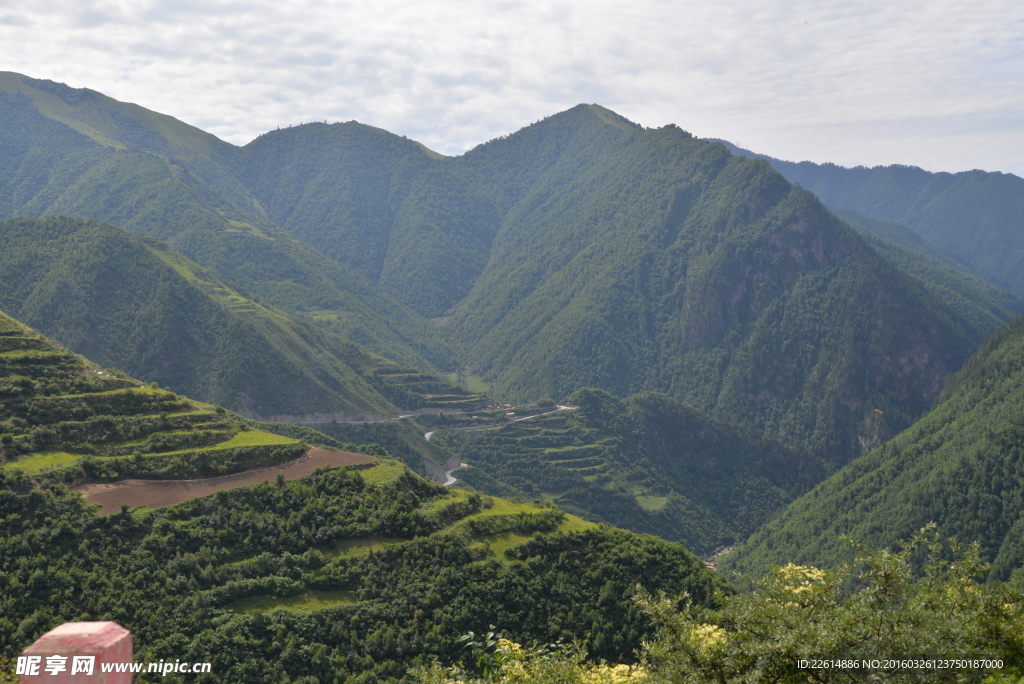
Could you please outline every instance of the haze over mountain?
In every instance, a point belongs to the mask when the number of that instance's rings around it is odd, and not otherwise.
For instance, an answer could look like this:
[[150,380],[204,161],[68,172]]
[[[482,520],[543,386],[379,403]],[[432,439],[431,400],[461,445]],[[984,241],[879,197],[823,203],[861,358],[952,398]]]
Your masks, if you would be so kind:
[[789,180],[813,192],[827,205],[856,212],[873,219],[905,224],[925,239],[981,272],[1010,285],[1018,295],[1024,294],[1024,179],[1012,174],[975,170],[956,173],[932,173],[916,167],[901,165],[847,168],[833,164],[797,163],[771,158],[725,143],[734,154],[765,159]]
[[898,432],[930,407],[944,380],[991,331],[1014,315],[1012,298],[929,261],[916,260],[910,274],[885,257],[809,193],[794,187],[765,163],[733,157],[720,145],[698,140],[675,126],[647,130],[598,105],[581,105],[455,158],[444,158],[409,140],[358,123],[314,124],[270,132],[239,149],[172,119],[83,90],[5,73],[2,82],[4,168],[0,170],[0,215],[70,214],[107,220],[130,231],[158,239],[233,284],[401,363],[424,370],[464,370],[487,379],[495,395],[511,400],[563,397],[586,385],[625,395],[652,389],[838,463]]
[[697,140],[679,128],[643,129],[598,106],[580,106],[469,152],[462,159],[492,192],[504,217],[486,269],[453,316],[450,335],[470,367],[494,381],[496,389],[512,397],[560,396],[579,386],[603,387],[621,395],[647,389],[661,391],[718,416],[839,461],[901,430],[936,397],[945,374],[957,368],[982,335],[918,282],[879,256],[857,233],[827,211],[811,194],[793,187],[763,162],[734,158],[720,145]]
[[[649,621],[632,607],[636,587],[691,595],[698,605],[715,605],[730,588],[695,556],[677,544],[588,523],[553,508],[452,491],[412,474],[400,463],[382,456],[356,468],[321,468],[296,483],[284,479],[192,497],[175,506],[147,505],[103,516],[67,483],[119,481],[127,478],[195,480],[296,459],[309,449],[300,440],[259,431],[221,409],[143,384],[116,370],[103,370],[0,311],[0,509],[5,545],[0,567],[6,590],[0,594],[0,652],[6,658],[61,622],[114,620],[131,630],[138,658],[152,661],[172,657],[218,663],[217,682],[334,681],[339,675],[367,682],[402,678],[417,657],[461,655],[460,635],[500,618],[505,630],[524,640],[588,639],[601,658],[628,659],[651,632]],[[278,640],[275,622],[289,623],[287,647]],[[292,658],[287,650],[312,649],[317,658]],[[349,446],[384,456],[379,445]]]

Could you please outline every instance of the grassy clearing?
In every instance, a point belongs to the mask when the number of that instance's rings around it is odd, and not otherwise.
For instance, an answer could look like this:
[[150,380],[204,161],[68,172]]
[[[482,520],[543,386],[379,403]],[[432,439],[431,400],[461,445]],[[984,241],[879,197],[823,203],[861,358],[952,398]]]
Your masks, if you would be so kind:
[[230,610],[243,613],[260,613],[267,612],[277,609],[306,612],[326,608],[345,603],[355,603],[357,599],[356,592],[348,590],[309,590],[293,596],[281,598],[263,595],[244,598],[234,602],[226,607]]
[[656,511],[661,509],[667,504],[667,497],[651,496],[634,496],[637,502],[645,511]]
[[322,548],[323,552],[327,555],[333,557],[344,555],[348,557],[358,557],[366,555],[371,551],[386,547],[400,544],[410,540],[399,537],[375,537],[360,539],[348,539],[337,541]]
[[161,457],[170,456],[198,451],[212,451],[245,447],[289,445],[301,443],[296,439],[277,435],[257,430],[250,430],[237,433],[232,439],[206,446],[170,451],[151,455]]
[[569,445],[569,446],[552,447],[544,449],[544,454],[551,453],[555,453],[568,452],[577,450],[582,449],[590,449],[595,445],[591,444],[580,446]]
[[[190,434],[197,431],[206,429],[201,424],[195,426],[191,429],[156,431],[145,437],[129,441],[117,443],[118,447],[130,447],[146,445],[152,437],[168,436]],[[226,440],[230,432],[223,430],[209,430],[212,432],[219,434]],[[214,446],[220,446],[220,442]]]
[[66,356],[65,352],[48,351],[44,350],[38,350],[27,348],[0,352],[0,357],[7,358],[18,358],[29,357],[38,358],[60,356]]
[[471,392],[477,394],[488,392],[490,389],[489,385],[476,376],[465,376],[464,380],[467,388]]
[[[535,534],[526,534],[514,532],[507,532],[498,534],[486,536],[480,539],[479,544],[488,548],[499,562],[507,564],[520,561],[512,561],[504,555],[506,551],[526,543],[536,536]],[[567,533],[578,532],[598,527],[595,523],[589,522],[571,514],[565,514],[562,524],[558,528],[559,532]],[[495,499],[495,507],[502,501]],[[519,505],[511,503],[513,507]]]
[[470,493],[464,490],[456,489],[451,489],[447,496],[429,501],[420,505],[417,510],[422,513],[427,514],[439,511],[449,504],[460,502],[468,500]]
[[[506,515],[515,515],[521,513],[538,513],[547,509],[532,503],[515,503],[505,499],[493,498],[494,504],[491,508],[486,508],[468,518],[497,516]],[[452,490],[455,491],[464,491],[462,490]]]
[[238,433],[231,439],[207,448],[212,449],[220,449],[241,447],[296,444],[299,440],[257,430],[249,430]]
[[561,532],[568,533],[582,531],[598,527],[598,525],[573,515],[566,514],[563,522],[558,529]]
[[30,474],[36,474],[53,467],[69,465],[78,461],[82,456],[64,452],[56,451],[44,451],[31,454],[9,464],[11,466],[23,469]]
[[533,538],[533,534],[525,534],[509,532],[487,536],[482,539],[480,543],[489,548],[499,562],[507,564],[514,562],[505,556],[505,551],[521,545]]
[[313,311],[305,312],[304,315],[319,321],[336,321],[339,317],[337,312],[332,310],[320,310],[318,311]]
[[388,459],[378,459],[370,468],[357,471],[367,484],[380,486],[397,480],[405,471],[406,467],[402,462]]

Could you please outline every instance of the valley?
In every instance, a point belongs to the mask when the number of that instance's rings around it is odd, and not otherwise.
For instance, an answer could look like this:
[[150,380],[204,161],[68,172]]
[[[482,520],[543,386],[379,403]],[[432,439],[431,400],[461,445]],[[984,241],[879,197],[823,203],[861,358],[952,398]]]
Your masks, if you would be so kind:
[[[460,637],[499,629],[519,643],[574,643],[595,663],[656,663],[668,673],[676,656],[750,682],[776,667],[781,681],[805,681],[764,644],[785,644],[786,659],[812,648],[853,648],[868,604],[882,617],[917,610],[913,628],[894,620],[887,654],[909,653],[900,638],[945,649],[958,640],[996,650],[1024,675],[1024,639],[1017,590],[1024,576],[1022,448],[1024,325],[1020,264],[1024,181],[1010,174],[784,162],[669,125],[649,129],[597,104],[580,104],[450,158],[383,129],[352,121],[283,127],[236,146],[176,119],[84,89],[2,71],[0,82],[0,657],[9,657],[60,621],[110,619],[128,625],[146,657],[214,662],[219,682],[449,682],[448,666],[466,658]],[[965,615],[964,632],[942,631],[936,605]],[[809,627],[827,607],[831,627]]]

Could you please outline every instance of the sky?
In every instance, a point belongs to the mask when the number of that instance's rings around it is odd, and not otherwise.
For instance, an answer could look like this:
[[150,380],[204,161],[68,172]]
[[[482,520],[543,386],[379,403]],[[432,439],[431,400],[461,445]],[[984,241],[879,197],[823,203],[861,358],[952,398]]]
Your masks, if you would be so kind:
[[829,161],[847,166],[903,163],[939,172],[979,168],[1024,175],[1024,4],[1018,0],[789,1],[761,0],[588,2],[475,0],[345,2],[313,0],[0,0],[0,69],[95,90],[181,119],[238,145],[268,130],[310,121],[360,121],[415,139],[449,156],[583,102],[601,104],[648,128],[674,123],[697,136],[726,139],[751,150],[789,160]]

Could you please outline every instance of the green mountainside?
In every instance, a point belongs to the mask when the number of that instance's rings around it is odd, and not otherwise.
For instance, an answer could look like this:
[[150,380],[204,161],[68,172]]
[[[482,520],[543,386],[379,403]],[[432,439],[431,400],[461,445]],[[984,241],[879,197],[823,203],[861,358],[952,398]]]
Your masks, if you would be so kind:
[[12,219],[0,222],[0,307],[104,366],[122,368],[135,376],[253,417],[320,412],[324,414],[390,414],[398,410],[363,377],[379,369],[398,369],[398,365],[374,355],[348,341],[288,315],[236,289],[165,246],[102,224],[74,218]]
[[1012,325],[996,333],[962,369],[950,378],[938,406],[893,440],[855,460],[785,509],[723,561],[729,569],[751,572],[764,572],[769,564],[790,562],[832,567],[851,558],[851,548],[839,539],[844,534],[875,548],[889,547],[930,522],[937,522],[939,534],[980,543],[983,558],[993,563],[992,577],[1005,580],[1024,560],[1024,383],[1024,318],[1018,318]]
[[1018,295],[1024,292],[1024,180],[1012,174],[975,170],[956,173],[931,173],[917,167],[900,165],[846,168],[834,164],[794,163],[755,154],[726,143],[735,154],[765,159],[789,180],[811,191],[828,205],[857,212],[874,219],[905,224],[927,240],[983,273],[989,274],[1000,283],[1007,283]]
[[474,399],[437,379],[429,386],[413,373],[333,333],[296,318],[235,287],[161,244],[104,224],[78,219],[50,217],[0,221],[0,308],[103,365],[120,368],[134,376],[255,418],[283,420],[327,420],[363,415],[374,416],[432,405],[444,407]]
[[[439,424],[430,441],[458,455],[460,460],[483,470],[501,483],[536,497],[542,497],[581,517],[681,542],[697,553],[707,554],[745,538],[777,510],[822,479],[825,470],[820,462],[792,451],[739,426],[721,423],[664,395],[645,393],[621,400],[599,390],[579,390],[567,400],[577,410],[565,410],[486,431],[446,430]],[[487,484],[477,485],[460,470],[453,475],[488,492]]]
[[468,152],[462,159],[492,191],[505,214],[488,265],[445,329],[472,370],[492,384],[495,394],[517,400],[543,396],[562,397],[583,386],[601,387],[621,396],[645,390],[661,391],[725,420],[766,432],[767,436],[841,462],[895,434],[932,405],[946,374],[958,368],[991,327],[979,332],[917,280],[894,267],[808,193],[792,186],[766,163],[733,157],[723,146],[698,140],[676,127],[643,130],[600,108],[582,105]]
[[582,105],[448,160],[414,142],[362,124],[312,124],[270,132],[239,149],[174,120],[83,90],[6,73],[0,81],[1,118],[0,215],[65,214],[95,218],[167,243],[173,249],[274,306],[304,317],[412,370],[465,372],[483,378],[506,402],[565,396],[587,385],[622,396],[654,390],[838,464],[899,432],[930,407],[948,373],[958,368],[980,341],[1012,313],[1013,300],[879,243],[875,249],[806,192],[794,187],[764,162],[735,158],[721,145],[695,139],[675,126],[647,130],[598,105]]
[[176,120],[81,89],[4,72],[0,76],[0,198],[0,218],[54,214],[79,216],[108,222],[135,233],[167,242],[171,247],[206,268],[287,311],[309,317],[313,321],[399,363],[434,372],[455,367],[454,358],[432,325],[351,269],[280,230],[223,163],[236,148]]
[[56,344],[8,316],[0,312],[0,462],[8,464],[3,468],[58,481],[75,479],[114,480],[127,477],[178,478],[215,475],[298,458],[308,448],[298,440],[253,429],[219,407],[203,404],[134,380],[119,371],[105,370]]
[[[299,439],[261,431],[223,410],[139,382],[118,371],[106,371],[0,313],[0,579],[0,655],[9,659],[47,630],[67,621],[113,620],[131,629],[138,659],[183,658],[214,663],[215,681],[405,681],[408,667],[432,654],[451,662],[463,655],[458,636],[496,623],[519,640],[585,639],[594,656],[628,662],[652,630],[648,618],[631,600],[638,589],[690,595],[698,605],[711,607],[732,590],[681,545],[585,522],[550,506],[518,503],[445,488],[418,477],[390,458],[344,469],[319,469],[306,478],[221,491],[156,511],[144,507],[104,516],[64,484],[135,477],[172,479],[206,477],[294,459],[308,448]],[[310,430],[286,425],[291,430],[316,438]]]

